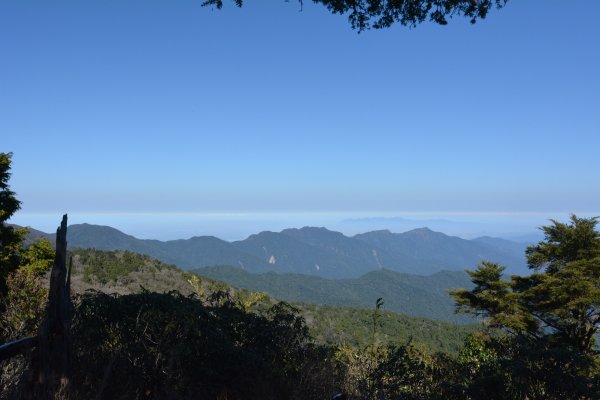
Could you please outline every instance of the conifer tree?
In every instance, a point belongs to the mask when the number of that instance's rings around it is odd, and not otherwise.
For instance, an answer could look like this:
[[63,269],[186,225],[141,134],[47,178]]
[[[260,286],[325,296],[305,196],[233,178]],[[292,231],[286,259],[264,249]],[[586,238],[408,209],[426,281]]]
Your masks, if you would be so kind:
[[579,218],[573,214],[568,224],[551,220],[552,224],[542,228],[546,239],[527,249],[527,261],[534,274],[527,276],[513,276],[506,280],[502,275],[505,268],[493,263],[484,262],[474,271],[468,271],[475,285],[473,290],[458,289],[452,292],[459,309],[484,316],[490,327],[499,328],[496,334],[502,344],[504,361],[500,363],[509,379],[507,392],[516,393],[519,398],[597,398],[600,394],[600,361],[596,344],[596,339],[600,333],[600,233],[596,228],[598,218]]
[[9,273],[17,269],[19,265],[23,242],[26,229],[16,229],[6,223],[16,211],[20,209],[21,202],[17,199],[15,193],[11,191],[8,182],[11,176],[10,172],[12,153],[0,153],[0,296],[6,295],[6,279]]

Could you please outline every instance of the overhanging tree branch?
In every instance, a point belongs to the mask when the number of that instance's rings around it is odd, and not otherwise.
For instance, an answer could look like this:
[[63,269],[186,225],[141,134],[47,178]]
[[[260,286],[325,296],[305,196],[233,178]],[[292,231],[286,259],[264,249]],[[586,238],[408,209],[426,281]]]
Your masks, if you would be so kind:
[[[499,9],[505,6],[508,0],[313,0],[314,3],[323,5],[333,14],[347,15],[352,28],[359,32],[369,29],[383,29],[398,23],[404,26],[413,27],[425,21],[430,21],[442,25],[446,25],[449,19],[455,16],[466,17],[473,23],[485,18],[491,9],[495,8]],[[205,0],[201,6],[213,6],[220,10],[223,6],[223,0]],[[243,0],[232,0],[237,7],[243,7]],[[303,0],[299,0],[301,10],[303,6]]]

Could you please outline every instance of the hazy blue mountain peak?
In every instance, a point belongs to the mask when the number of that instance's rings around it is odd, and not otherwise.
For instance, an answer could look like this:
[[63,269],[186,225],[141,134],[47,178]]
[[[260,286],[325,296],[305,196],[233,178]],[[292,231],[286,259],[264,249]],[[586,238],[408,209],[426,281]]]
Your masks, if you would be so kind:
[[380,230],[376,230],[367,232],[363,234],[354,235],[356,236],[354,237],[361,235],[391,235],[396,234],[391,231],[392,230],[386,229],[382,229]]

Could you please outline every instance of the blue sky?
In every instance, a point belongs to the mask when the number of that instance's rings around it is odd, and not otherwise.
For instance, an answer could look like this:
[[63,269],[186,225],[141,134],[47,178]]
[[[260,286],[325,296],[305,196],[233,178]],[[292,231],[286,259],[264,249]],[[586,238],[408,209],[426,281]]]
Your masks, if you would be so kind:
[[35,215],[59,215],[65,211],[89,219],[91,215],[183,215],[313,215],[335,215],[392,216],[505,215],[518,219],[523,215],[549,217],[571,213],[600,215],[600,33],[598,1],[516,0],[475,25],[455,18],[446,28],[426,23],[414,29],[400,28],[356,34],[345,20],[308,1],[301,13],[296,2],[248,0],[241,10],[228,3],[221,11],[200,7],[201,1],[133,0],[47,1],[5,0],[0,3],[0,151],[14,151],[12,187],[24,204],[15,221],[36,225]]

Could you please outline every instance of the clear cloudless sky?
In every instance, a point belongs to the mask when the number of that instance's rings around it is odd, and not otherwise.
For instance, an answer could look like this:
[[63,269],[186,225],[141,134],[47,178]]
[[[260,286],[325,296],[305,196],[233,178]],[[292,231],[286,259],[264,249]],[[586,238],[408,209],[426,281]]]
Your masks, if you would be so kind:
[[222,11],[201,6],[201,0],[1,0],[0,5],[0,151],[14,152],[11,186],[23,203],[20,215],[58,215],[62,213],[155,215],[197,213],[205,215],[335,213],[400,216],[404,213],[451,214],[595,214],[600,208],[600,0],[513,0],[474,25],[457,16],[445,28],[428,22],[413,29],[398,26],[386,30],[355,33],[344,18],[306,0],[302,13],[294,0],[246,0],[242,10],[226,1]]

